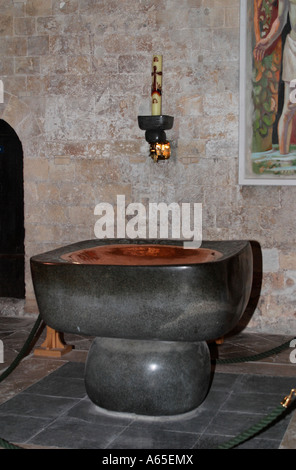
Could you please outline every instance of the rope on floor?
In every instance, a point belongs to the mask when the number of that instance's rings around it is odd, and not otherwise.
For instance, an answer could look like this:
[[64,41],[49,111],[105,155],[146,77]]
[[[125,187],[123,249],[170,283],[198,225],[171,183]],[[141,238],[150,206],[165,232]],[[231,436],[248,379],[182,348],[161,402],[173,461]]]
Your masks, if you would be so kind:
[[25,343],[20,351],[14,360],[9,367],[8,366],[0,376],[0,383],[9,376],[18,365],[23,358],[26,354],[30,347],[32,341],[42,321],[41,315],[39,314],[37,319]]
[[0,438],[0,447],[4,448],[5,449],[23,449],[23,448],[9,442],[4,439]]
[[[282,404],[277,407],[267,416],[253,426],[227,442],[219,446],[218,449],[229,449],[233,448],[246,441],[253,437],[273,423],[283,414],[286,412],[286,408],[290,405],[292,396],[294,389],[290,392],[290,396],[285,398],[291,398],[285,405]],[[218,359],[211,361],[219,364],[226,364],[248,362],[254,362],[271,356],[277,354],[282,351],[290,347],[292,339],[281,345],[266,351],[253,355],[242,357],[233,358],[225,359]]]
[[[0,376],[0,383],[9,376],[18,365],[29,350],[34,337],[42,321],[40,313],[26,341],[22,348],[14,360],[9,367],[8,366]],[[22,447],[15,445],[0,437],[0,447],[7,449],[22,449]]]
[[293,395],[295,395],[296,389],[292,389],[289,396],[285,397],[282,403],[275,408],[271,413],[263,418],[257,423],[235,437],[231,439],[225,443],[220,445],[217,449],[229,449],[233,448],[246,441],[253,437],[273,423],[286,412],[288,407],[291,405],[292,401]]
[[213,362],[219,364],[229,364],[233,363],[250,362],[258,361],[259,360],[276,354],[290,347],[291,341],[293,341],[293,339],[286,342],[281,345],[271,349],[264,352],[253,355],[242,357],[233,358],[225,359],[213,359],[212,363]]

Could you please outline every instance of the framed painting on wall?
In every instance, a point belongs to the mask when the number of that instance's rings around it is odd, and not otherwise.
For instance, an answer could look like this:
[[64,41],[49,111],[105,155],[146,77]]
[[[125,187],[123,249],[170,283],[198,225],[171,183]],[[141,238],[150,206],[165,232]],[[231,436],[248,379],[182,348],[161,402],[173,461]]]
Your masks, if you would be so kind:
[[240,113],[239,146],[239,185],[296,185],[296,0],[240,0]]

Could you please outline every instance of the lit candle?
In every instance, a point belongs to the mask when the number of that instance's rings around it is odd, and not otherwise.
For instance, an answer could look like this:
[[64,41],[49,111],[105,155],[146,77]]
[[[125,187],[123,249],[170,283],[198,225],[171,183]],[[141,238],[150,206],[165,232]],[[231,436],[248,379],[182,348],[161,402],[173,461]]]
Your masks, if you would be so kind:
[[152,65],[152,85],[151,89],[152,111],[152,115],[161,115],[162,111],[161,109],[162,107],[162,55],[154,55]]

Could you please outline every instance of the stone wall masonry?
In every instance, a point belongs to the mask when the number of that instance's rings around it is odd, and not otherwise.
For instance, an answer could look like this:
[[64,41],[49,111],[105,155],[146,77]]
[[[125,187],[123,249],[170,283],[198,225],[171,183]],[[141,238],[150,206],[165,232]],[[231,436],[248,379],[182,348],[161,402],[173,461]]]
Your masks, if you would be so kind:
[[[29,258],[33,255],[69,243],[94,237],[94,208],[98,202],[116,203],[117,194],[124,194],[128,202],[198,202],[203,204],[203,239],[248,239],[257,241],[261,246],[263,258],[263,275],[261,296],[247,328],[251,330],[290,334],[296,327],[296,307],[295,209],[296,187],[239,187],[238,182],[239,31],[239,0],[0,0],[0,75],[5,87],[4,103],[0,105],[0,116],[16,130],[23,144],[24,154],[26,257],[26,313],[37,313],[29,269]],[[172,155],[169,161],[156,164],[149,158],[143,131],[138,128],[137,119],[138,114],[150,114],[151,57],[154,52],[163,53],[163,113],[175,116],[174,128],[166,133],[172,145]]]

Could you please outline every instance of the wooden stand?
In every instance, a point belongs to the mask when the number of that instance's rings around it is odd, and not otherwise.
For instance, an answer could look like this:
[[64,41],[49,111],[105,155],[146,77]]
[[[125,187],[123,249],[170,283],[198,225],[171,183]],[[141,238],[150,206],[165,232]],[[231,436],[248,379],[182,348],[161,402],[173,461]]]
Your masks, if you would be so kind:
[[218,345],[220,345],[224,343],[224,337],[221,337],[217,339],[216,338],[215,343]]
[[60,333],[51,328],[47,326],[47,334],[44,343],[39,347],[34,350],[34,356],[51,357],[60,357],[65,354],[69,352],[73,349],[73,345],[67,345],[61,340]]

